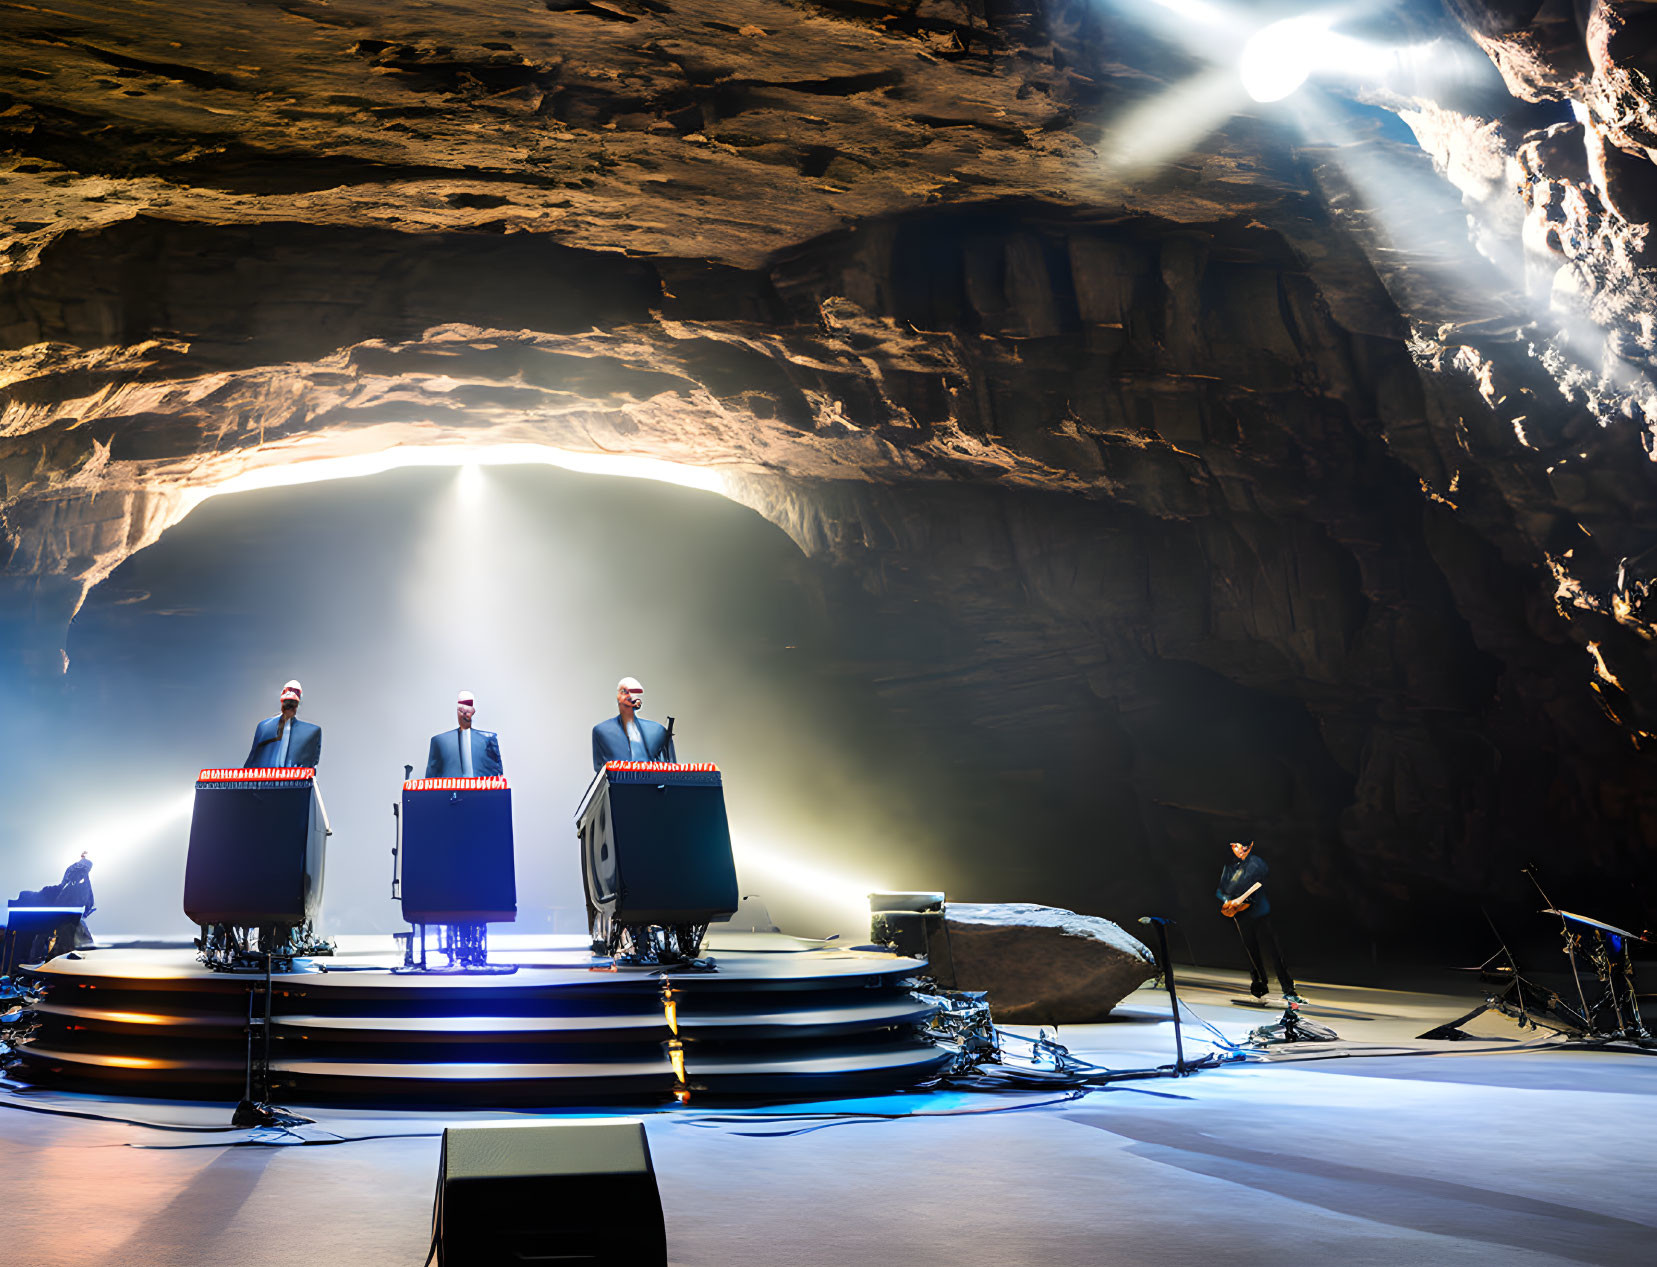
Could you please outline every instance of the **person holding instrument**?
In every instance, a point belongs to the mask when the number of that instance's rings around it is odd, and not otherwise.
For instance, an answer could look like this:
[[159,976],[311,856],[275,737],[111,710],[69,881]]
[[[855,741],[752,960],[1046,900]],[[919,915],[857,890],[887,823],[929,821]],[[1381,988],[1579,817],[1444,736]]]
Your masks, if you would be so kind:
[[1296,993],[1295,984],[1287,969],[1269,917],[1271,908],[1265,887],[1270,870],[1264,859],[1253,853],[1254,841],[1233,842],[1228,845],[1235,860],[1222,868],[1215,897],[1221,903],[1220,914],[1235,921],[1249,959],[1252,995],[1262,999],[1268,991],[1264,951],[1270,955],[1272,968],[1281,986],[1285,1000],[1292,1006],[1303,1002]]

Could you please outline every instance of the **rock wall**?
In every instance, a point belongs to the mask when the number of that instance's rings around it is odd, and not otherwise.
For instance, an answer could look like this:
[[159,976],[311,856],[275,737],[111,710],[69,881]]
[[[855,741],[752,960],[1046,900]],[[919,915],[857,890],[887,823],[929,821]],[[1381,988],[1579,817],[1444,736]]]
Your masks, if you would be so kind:
[[1259,836],[1302,891],[1359,934],[1434,908],[1463,913],[1541,851],[1582,882],[1653,875],[1653,600],[1657,552],[1645,359],[1650,351],[1643,25],[1635,6],[1480,5],[1412,6],[1373,36],[1480,48],[1501,72],[1435,94],[1416,83],[1321,99],[1317,126],[1243,107],[1158,166],[1120,161],[1120,122],[1201,71],[1199,59],[1112,9],[1055,0],[910,5],[646,2],[251,5],[208,0],[171,16],[89,1],[18,13],[0,54],[5,222],[0,238],[0,635],[38,675],[62,672],[61,633],[87,588],[177,520],[204,491],[256,468],[411,444],[522,443],[718,468],[729,492],[785,528],[816,561],[826,619],[872,602],[897,630],[919,609],[953,632],[942,647],[846,630],[847,672],[880,680],[896,716],[943,725],[1011,834],[1032,802],[1057,826],[1008,848],[993,896],[1080,904],[1058,878],[1103,901],[1180,903],[1230,835]]

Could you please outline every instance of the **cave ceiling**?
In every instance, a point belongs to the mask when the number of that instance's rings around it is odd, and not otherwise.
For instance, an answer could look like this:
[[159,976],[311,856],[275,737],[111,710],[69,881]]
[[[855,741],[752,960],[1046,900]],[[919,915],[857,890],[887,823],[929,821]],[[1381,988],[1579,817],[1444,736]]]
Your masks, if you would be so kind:
[[[1657,812],[1646,751],[1657,724],[1657,522],[1651,461],[1657,314],[1646,240],[1657,205],[1657,5],[1455,0],[1378,9],[1366,30],[1379,46],[1424,49],[1456,74],[1325,86],[1275,107],[1234,106],[1150,159],[1145,137],[1181,129],[1212,66],[1163,30],[1101,1],[476,0],[397,4],[312,0],[0,4],[0,627],[35,672],[61,673],[64,630],[88,590],[221,483],[262,467],[421,443],[521,444],[706,467],[836,574],[892,608],[924,599],[958,614],[965,649],[930,676],[959,688],[910,700],[1015,738],[1053,726],[1042,685],[1074,685],[1135,803],[1145,837],[1171,848],[1238,823],[1293,839],[1309,887],[1352,892],[1400,869],[1475,889],[1510,839],[1584,826],[1587,864],[1615,869],[1647,855]],[[1224,754],[1192,762],[1153,719],[1194,682],[1287,708],[1277,780],[1237,776]]]

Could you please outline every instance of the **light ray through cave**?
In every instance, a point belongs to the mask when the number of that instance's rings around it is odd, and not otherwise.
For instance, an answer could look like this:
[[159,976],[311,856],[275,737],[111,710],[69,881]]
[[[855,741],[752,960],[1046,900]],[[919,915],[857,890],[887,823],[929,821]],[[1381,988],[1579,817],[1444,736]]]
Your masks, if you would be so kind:
[[[1445,183],[1463,189],[1455,172],[1439,170],[1429,177],[1419,163],[1403,161],[1359,137],[1348,122],[1349,110],[1327,92],[1337,86],[1357,100],[1383,103],[1415,131],[1422,150],[1432,151],[1410,104],[1419,99],[1441,99],[1451,90],[1489,79],[1489,63],[1447,38],[1401,44],[1361,38],[1340,31],[1342,23],[1371,23],[1389,11],[1353,5],[1250,13],[1200,0],[1157,0],[1147,5],[1116,5],[1118,11],[1209,66],[1128,112],[1113,129],[1105,158],[1123,176],[1141,175],[1174,160],[1253,100],[1283,109],[1307,144],[1324,146],[1391,247],[1411,257],[1416,271],[1483,295],[1494,291],[1506,298],[1517,336],[1526,324],[1536,356],[1565,356],[1593,369],[1576,375],[1581,391],[1594,392],[1593,376],[1641,402],[1657,401],[1657,389],[1642,371],[1607,348],[1603,330],[1559,291],[1557,277],[1543,294],[1528,275],[1530,256],[1553,255],[1542,245],[1508,248],[1488,233],[1469,236],[1464,213],[1447,216]],[[1521,443],[1537,448],[1529,433],[1515,425]]]

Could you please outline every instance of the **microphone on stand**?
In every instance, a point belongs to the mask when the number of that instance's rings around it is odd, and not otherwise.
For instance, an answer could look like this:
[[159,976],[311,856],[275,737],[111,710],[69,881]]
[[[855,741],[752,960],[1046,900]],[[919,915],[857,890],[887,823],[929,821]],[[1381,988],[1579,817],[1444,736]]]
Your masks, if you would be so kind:
[[1158,951],[1157,958],[1158,966],[1168,990],[1173,1014],[1176,1060],[1173,1074],[1177,1077],[1182,1076],[1187,1072],[1183,1054],[1181,1019],[1174,978],[1168,956],[1166,926],[1175,921],[1163,916],[1148,915],[1139,917],[1138,922],[1143,925],[1154,925],[1157,933]]
[[[394,841],[391,851],[393,865],[391,895],[393,900],[400,899],[400,876],[399,859],[401,832],[400,813],[400,804],[396,800],[392,804],[392,812],[394,820]],[[413,765],[404,763],[404,781],[408,782],[412,775]]]

